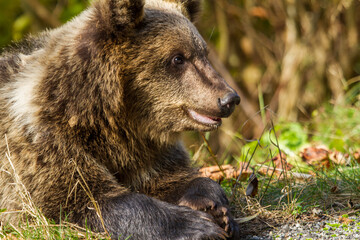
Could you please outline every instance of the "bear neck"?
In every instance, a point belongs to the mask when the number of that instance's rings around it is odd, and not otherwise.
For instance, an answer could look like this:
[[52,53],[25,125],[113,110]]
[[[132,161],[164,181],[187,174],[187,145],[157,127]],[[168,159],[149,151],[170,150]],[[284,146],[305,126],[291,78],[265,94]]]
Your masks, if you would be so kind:
[[89,124],[88,120],[86,125],[74,126],[72,127],[67,124],[66,128],[62,127],[62,129],[67,129],[71,134],[75,144],[79,145],[95,159],[103,164],[105,164],[110,171],[115,174],[119,172],[137,171],[137,169],[149,169],[154,168],[167,152],[173,149],[177,149],[184,152],[179,133],[166,134],[164,133],[162,137],[150,135],[145,132],[139,132],[138,129],[129,122],[120,119],[109,124],[109,117],[102,117],[103,121],[97,121],[96,124]]

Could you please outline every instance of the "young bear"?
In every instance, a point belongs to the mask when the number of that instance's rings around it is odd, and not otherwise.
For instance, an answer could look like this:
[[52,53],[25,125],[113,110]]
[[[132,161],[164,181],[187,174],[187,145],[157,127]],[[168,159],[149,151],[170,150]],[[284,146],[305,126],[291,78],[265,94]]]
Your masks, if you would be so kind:
[[[200,9],[200,0],[99,0],[92,3],[91,7],[70,22],[61,27],[27,39],[22,44],[3,53],[0,59],[0,135],[1,169],[10,169],[5,153],[9,147],[12,164],[35,204],[47,217],[58,221],[65,212],[69,221],[99,232],[107,231],[112,238],[149,239],[239,239],[239,228],[229,212],[227,199],[221,187],[210,179],[200,177],[198,171],[192,168],[188,155],[179,139],[180,132],[189,130],[210,131],[221,126],[221,118],[228,117],[240,100],[237,94],[212,67],[207,59],[207,49],[206,44],[192,23]],[[21,209],[21,203],[8,171],[0,171],[0,207],[10,210]]]

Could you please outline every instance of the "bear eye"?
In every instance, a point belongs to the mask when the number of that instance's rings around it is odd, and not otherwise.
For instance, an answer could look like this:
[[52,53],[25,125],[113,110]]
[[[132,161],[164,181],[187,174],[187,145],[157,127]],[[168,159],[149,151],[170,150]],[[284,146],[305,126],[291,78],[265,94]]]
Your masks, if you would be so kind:
[[181,55],[176,55],[173,59],[172,61],[174,65],[183,65],[185,61],[184,57]]

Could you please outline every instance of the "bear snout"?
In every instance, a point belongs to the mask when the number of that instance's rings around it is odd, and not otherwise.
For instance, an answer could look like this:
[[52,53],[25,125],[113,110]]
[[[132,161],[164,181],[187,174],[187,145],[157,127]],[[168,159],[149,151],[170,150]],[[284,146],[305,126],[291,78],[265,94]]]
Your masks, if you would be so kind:
[[236,92],[229,92],[231,93],[227,93],[223,98],[218,98],[218,106],[221,112],[221,117],[228,117],[231,115],[235,108],[235,106],[239,104],[240,102],[240,98]]

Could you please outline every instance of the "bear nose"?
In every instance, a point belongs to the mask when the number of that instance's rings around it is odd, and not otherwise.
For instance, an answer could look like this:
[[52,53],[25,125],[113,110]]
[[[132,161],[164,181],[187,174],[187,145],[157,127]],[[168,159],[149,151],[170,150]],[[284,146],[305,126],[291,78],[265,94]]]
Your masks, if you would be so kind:
[[218,100],[218,104],[221,111],[221,117],[227,117],[231,115],[235,108],[235,105],[238,105],[240,102],[240,98],[236,92],[230,92],[232,93],[227,93],[223,98],[219,98]]

